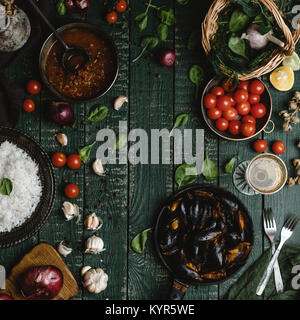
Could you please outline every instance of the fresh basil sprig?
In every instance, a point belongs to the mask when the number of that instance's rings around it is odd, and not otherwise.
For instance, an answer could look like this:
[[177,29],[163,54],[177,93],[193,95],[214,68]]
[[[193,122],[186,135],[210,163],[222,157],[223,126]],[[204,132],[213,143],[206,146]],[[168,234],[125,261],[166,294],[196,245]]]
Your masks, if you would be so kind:
[[146,29],[148,22],[148,12],[151,5],[152,0],[149,0],[149,2],[145,11],[145,12],[142,13],[135,17],[135,21],[140,31],[144,31],[142,30]]
[[166,24],[162,23],[160,23],[157,28],[157,33],[159,37],[160,40],[165,41],[167,39],[168,33],[168,26]]
[[219,174],[218,167],[217,163],[209,158],[208,153],[207,151],[206,153],[206,157],[203,163],[202,169],[202,173],[206,180],[210,181],[215,180],[217,179]]
[[228,47],[232,50],[231,51],[240,56],[241,56],[247,60],[249,60],[249,59],[246,55],[246,45],[244,40],[237,36],[236,36],[233,34],[229,39],[228,43]]
[[88,116],[88,120],[92,122],[98,122],[102,120],[106,117],[108,113],[108,109],[107,107],[103,105],[98,105],[100,106],[97,106],[91,110]]
[[139,55],[131,62],[135,62],[141,58],[146,50],[149,49],[153,49],[158,45],[159,41],[159,39],[157,37],[150,36],[143,38],[143,39],[141,43],[141,47],[143,48]]
[[96,141],[91,144],[78,149],[78,154],[81,160],[85,163],[89,160],[90,155],[92,148],[96,142]]
[[184,163],[177,168],[175,172],[175,181],[178,185],[178,188],[189,185],[196,181],[197,177],[197,170],[194,164],[188,164]]
[[153,228],[148,228],[143,231],[135,236],[131,243],[131,246],[132,248],[135,252],[140,254],[143,253],[148,236],[148,232]]
[[169,8],[165,6],[164,6],[158,9],[158,17],[160,18],[161,22],[162,23],[168,26],[170,26],[174,25],[175,21],[175,16],[172,8]]
[[237,155],[235,155],[225,166],[225,172],[228,174],[232,173],[232,171],[236,162],[237,159]]
[[66,9],[65,1],[63,0],[59,0],[57,3],[56,8],[59,15],[65,15],[67,10]]
[[9,196],[11,193],[13,188],[13,184],[12,184],[11,180],[7,179],[8,178],[4,178],[1,180],[0,189],[0,193],[3,195]]
[[201,66],[197,65],[194,65],[190,68],[189,73],[189,78],[196,86],[196,92],[195,96],[197,100],[198,96],[199,88],[201,84],[204,80],[205,76],[204,77],[204,72]]
[[170,133],[170,135],[173,133],[174,129],[180,127],[184,126],[187,122],[189,118],[189,115],[185,113],[183,114],[181,114],[177,116],[173,127]]

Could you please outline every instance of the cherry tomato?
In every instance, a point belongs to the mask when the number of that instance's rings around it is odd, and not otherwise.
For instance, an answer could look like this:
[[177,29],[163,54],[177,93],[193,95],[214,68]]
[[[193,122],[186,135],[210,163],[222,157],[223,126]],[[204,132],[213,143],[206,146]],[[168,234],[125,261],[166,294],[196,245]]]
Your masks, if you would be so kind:
[[204,100],[204,106],[208,109],[215,107],[216,107],[217,101],[217,97],[213,94],[209,93],[205,95]]
[[256,126],[254,124],[247,122],[246,123],[242,123],[240,129],[243,136],[248,137],[252,136],[255,132],[256,130]]
[[258,80],[253,80],[250,85],[249,88],[249,90],[251,93],[260,95],[264,92],[265,88],[263,84]]
[[256,152],[264,152],[267,148],[267,143],[266,141],[261,139],[262,140],[257,140],[253,143],[253,147]]
[[235,90],[236,86],[237,85],[233,84],[233,79],[224,79],[222,83],[222,88],[223,88],[225,92],[231,92]]
[[228,128],[229,124],[228,120],[227,120],[223,118],[219,118],[216,122],[216,126],[218,130],[222,131],[226,131]]
[[233,97],[232,93],[229,93],[225,95],[230,98],[231,102],[231,106],[234,107],[236,104],[236,102]]
[[240,129],[241,123],[239,120],[234,120],[230,122],[229,125],[229,132],[234,135],[238,135],[240,133]]
[[251,104],[255,104],[259,103],[261,98],[260,99],[260,95],[256,94],[250,93],[248,99],[249,103]]
[[81,166],[81,157],[80,159],[79,155],[75,154],[72,154],[68,156],[67,161],[67,166],[72,169],[76,170],[77,169]]
[[221,111],[225,111],[231,107],[231,99],[228,97],[224,95],[220,96],[218,96],[217,101],[217,106]]
[[246,102],[248,99],[248,92],[246,90],[241,89],[237,90],[234,94],[234,100],[238,103]]
[[230,121],[235,120],[238,114],[236,109],[232,107],[229,108],[223,112],[223,116],[226,120]]
[[225,95],[224,94],[224,89],[222,87],[218,86],[214,87],[211,91],[211,93],[217,96]]
[[27,112],[33,112],[35,109],[35,105],[34,101],[30,99],[26,99],[25,101],[24,99],[23,105],[23,109]]
[[64,188],[64,192],[66,196],[67,197],[71,199],[76,198],[79,194],[79,189],[77,185],[75,184],[69,183],[71,184],[67,184]]
[[285,147],[284,143],[280,141],[277,141],[273,143],[272,147],[272,151],[277,154],[281,154],[285,152]]
[[250,103],[248,102],[242,102],[244,103],[239,103],[236,105],[236,109],[239,114],[242,115],[246,115],[250,112],[251,108]]
[[28,92],[29,93],[33,95],[34,95],[39,93],[41,89],[41,85],[38,81],[34,80],[31,80],[27,83],[26,88]]
[[53,165],[57,167],[61,167],[65,165],[67,161],[67,159],[66,155],[60,152],[56,152],[58,153],[54,153],[52,157],[52,161]]
[[239,81],[238,88],[240,89],[244,89],[242,90],[248,91],[249,85],[249,81],[241,81],[240,83]]
[[116,22],[117,20],[117,13],[114,11],[111,12],[106,15],[106,21],[111,24]]
[[247,123],[251,123],[255,125],[256,124],[256,120],[253,116],[249,115],[245,115],[242,119],[243,124],[244,123],[249,122]]
[[216,108],[210,108],[207,113],[208,117],[213,120],[217,120],[217,119],[221,118],[222,114],[222,111],[220,109]]
[[125,0],[122,0],[118,1],[118,2],[115,8],[117,12],[121,12],[120,13],[125,11],[127,8],[127,4]]
[[256,118],[261,118],[265,116],[266,112],[266,108],[263,104],[259,103],[260,104],[253,105],[251,109],[251,114]]

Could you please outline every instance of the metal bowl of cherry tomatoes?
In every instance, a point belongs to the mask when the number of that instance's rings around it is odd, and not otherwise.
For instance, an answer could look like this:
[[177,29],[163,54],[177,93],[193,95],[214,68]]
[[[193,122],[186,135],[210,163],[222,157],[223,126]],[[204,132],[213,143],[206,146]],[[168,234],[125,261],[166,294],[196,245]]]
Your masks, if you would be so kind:
[[236,82],[232,79],[222,79],[214,77],[207,85],[203,92],[201,103],[202,114],[206,123],[213,132],[225,139],[233,141],[242,141],[250,139],[254,137],[264,130],[270,120],[272,112],[272,100],[271,95],[267,87],[261,80],[256,78],[248,81],[242,81]]

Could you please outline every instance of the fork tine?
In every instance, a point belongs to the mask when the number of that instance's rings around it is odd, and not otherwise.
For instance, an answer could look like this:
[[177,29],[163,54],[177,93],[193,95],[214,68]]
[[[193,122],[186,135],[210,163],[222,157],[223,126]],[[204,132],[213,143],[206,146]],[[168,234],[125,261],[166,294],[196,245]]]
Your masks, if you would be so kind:
[[269,207],[269,212],[272,225],[273,229],[275,226],[275,218],[273,210],[270,208]]
[[270,229],[272,226],[272,224],[270,212],[270,208],[267,209],[267,213],[268,225]]
[[292,217],[289,217],[284,224],[284,227],[288,229],[289,229],[292,221]]
[[294,217],[293,220],[291,228],[291,230],[295,230],[294,229],[299,221],[299,218],[298,217]]
[[263,209],[263,220],[264,228],[266,229],[267,228],[266,219],[266,209]]

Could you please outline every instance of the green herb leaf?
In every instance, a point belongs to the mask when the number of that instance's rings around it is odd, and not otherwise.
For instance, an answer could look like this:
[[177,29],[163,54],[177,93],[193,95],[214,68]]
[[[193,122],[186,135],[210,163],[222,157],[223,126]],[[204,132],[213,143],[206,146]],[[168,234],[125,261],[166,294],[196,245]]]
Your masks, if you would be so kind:
[[148,236],[148,232],[153,228],[148,228],[143,231],[135,236],[131,243],[131,246],[132,248],[135,252],[140,254],[143,253]]
[[168,33],[168,26],[166,24],[162,23],[158,25],[157,32],[158,35],[160,40],[165,41],[167,39]]
[[92,148],[96,142],[95,140],[95,142],[91,144],[84,147],[78,149],[78,154],[83,162],[86,163],[89,159]]
[[258,30],[261,35],[265,35],[266,34],[272,30],[272,27],[270,26],[260,26],[258,29]]
[[146,13],[142,13],[135,17],[135,21],[140,31],[144,31],[142,30],[146,29],[148,22],[148,17]]
[[125,134],[121,134],[119,135],[118,135],[114,144],[114,149],[117,150],[122,149],[127,143],[127,135]]
[[13,187],[12,183],[9,179],[5,178],[4,177],[1,181],[0,188],[0,193],[3,195],[9,196],[11,194]]
[[197,177],[197,170],[194,164],[188,164],[184,163],[177,168],[175,172],[175,180],[178,185],[179,188],[189,185],[196,181]]
[[193,51],[191,50],[195,50],[200,43],[200,37],[198,32],[194,31],[190,34],[190,35],[188,39],[187,45],[187,49]]
[[177,4],[178,3],[182,5],[187,5],[189,2],[189,0],[177,0]]
[[65,1],[63,0],[59,0],[57,3],[56,8],[59,15],[65,15],[66,13],[66,8]]
[[187,114],[181,114],[177,116],[173,127],[170,133],[170,135],[171,135],[174,129],[180,127],[184,126],[187,122],[189,118],[189,115]]
[[204,77],[205,78],[203,69],[198,65],[194,65],[190,68],[189,73],[189,78],[196,86],[196,100],[198,97],[198,93],[200,84],[204,81]]
[[159,39],[157,37],[150,36],[143,38],[143,40],[141,42],[141,47],[143,48],[139,55],[131,62],[135,62],[142,57],[142,56],[147,49],[153,49],[158,45],[159,41]]
[[225,172],[228,174],[232,173],[232,171],[233,169],[237,159],[237,155],[236,155],[226,164],[225,168]]
[[206,157],[203,163],[202,169],[202,173],[206,180],[210,181],[215,180],[217,179],[219,174],[218,167],[217,163],[209,158],[208,156],[208,152],[206,152]]
[[92,122],[98,122],[102,120],[106,117],[108,113],[108,109],[107,107],[103,105],[98,105],[100,106],[97,106],[91,110],[88,116],[88,120]]
[[174,25],[175,21],[175,18],[174,13],[172,8],[167,8],[165,5],[158,10],[158,16],[160,19],[162,24],[163,23],[167,25],[167,26],[171,26]]
[[243,12],[239,10],[235,10],[232,14],[230,19],[229,26],[229,30],[234,33],[242,30],[248,25],[250,18]]
[[233,52],[236,54],[241,56],[247,60],[249,60],[245,53],[246,49],[246,45],[244,40],[237,36],[233,35],[229,38],[228,46],[231,50]]

